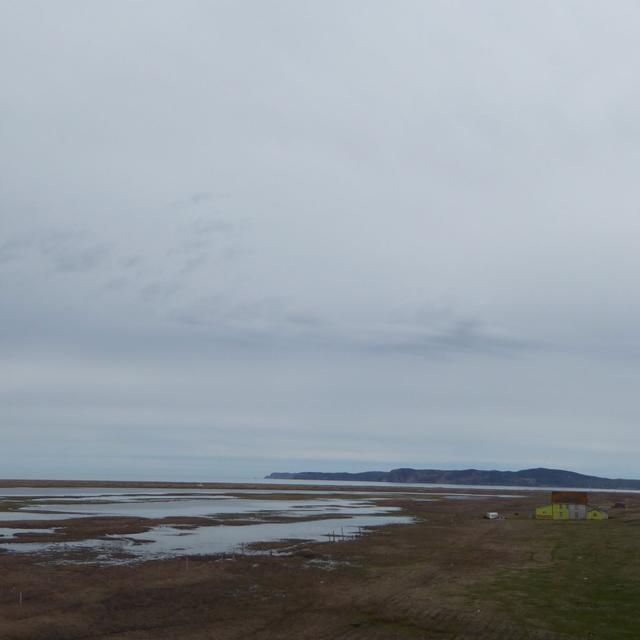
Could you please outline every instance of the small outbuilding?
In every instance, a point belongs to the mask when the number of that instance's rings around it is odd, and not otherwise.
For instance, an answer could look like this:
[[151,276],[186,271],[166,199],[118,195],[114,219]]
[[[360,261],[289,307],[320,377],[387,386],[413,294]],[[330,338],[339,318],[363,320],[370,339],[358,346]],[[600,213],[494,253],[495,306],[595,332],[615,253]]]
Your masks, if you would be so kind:
[[562,491],[554,491],[551,495],[551,504],[536,508],[535,517],[539,519],[566,520],[603,520],[608,518],[607,513],[588,504],[588,492]]

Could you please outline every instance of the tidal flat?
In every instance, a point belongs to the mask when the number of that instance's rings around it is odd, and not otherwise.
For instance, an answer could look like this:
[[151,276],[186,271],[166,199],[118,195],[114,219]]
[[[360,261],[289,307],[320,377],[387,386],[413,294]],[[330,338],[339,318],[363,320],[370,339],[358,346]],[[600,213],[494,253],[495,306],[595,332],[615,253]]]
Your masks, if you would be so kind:
[[[344,498],[339,495],[307,496],[277,491],[254,494],[221,490],[177,491],[126,491],[78,492],[70,487],[22,494],[18,491],[2,494],[4,511],[0,511],[0,520],[14,524],[0,529],[0,551],[55,557],[61,562],[78,562],[119,563],[184,556],[247,553],[267,553],[270,541],[279,554],[284,553],[281,541],[318,541],[359,536],[371,527],[412,523],[412,517],[398,514],[401,508],[385,504],[384,494]],[[24,527],[35,520],[41,522],[51,520],[58,523],[54,528]],[[88,522],[105,526],[97,537],[84,526]],[[254,550],[251,546],[259,543],[262,550]],[[128,526],[119,532],[120,521]],[[142,531],[131,531],[134,524]]]
[[[0,485],[0,640],[70,640],[88,638],[116,640],[169,639],[314,638],[325,639],[464,638],[497,639],[640,638],[640,545],[640,495],[594,493],[591,500],[609,509],[610,519],[604,522],[543,522],[530,518],[533,508],[546,500],[545,492],[450,490],[324,486],[176,485],[109,483],[57,484],[41,482]],[[505,518],[493,522],[482,518],[486,511],[499,511]]]

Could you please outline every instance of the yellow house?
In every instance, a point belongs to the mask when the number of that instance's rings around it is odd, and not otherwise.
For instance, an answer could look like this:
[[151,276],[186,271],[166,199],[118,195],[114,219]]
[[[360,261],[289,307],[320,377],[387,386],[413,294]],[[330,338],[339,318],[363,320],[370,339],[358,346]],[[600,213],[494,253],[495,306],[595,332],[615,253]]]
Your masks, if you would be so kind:
[[563,520],[603,520],[608,518],[607,513],[587,504],[588,496],[587,492],[573,492],[559,491],[557,492],[552,492],[551,500],[551,504],[536,508],[535,515],[536,519]]

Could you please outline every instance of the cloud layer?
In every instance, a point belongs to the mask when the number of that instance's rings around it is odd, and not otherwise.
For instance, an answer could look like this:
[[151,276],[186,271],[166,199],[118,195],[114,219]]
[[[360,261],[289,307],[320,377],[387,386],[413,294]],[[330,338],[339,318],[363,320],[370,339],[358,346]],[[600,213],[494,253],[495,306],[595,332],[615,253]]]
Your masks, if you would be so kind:
[[395,466],[511,468],[544,465],[619,476],[639,476],[636,391],[640,383],[638,255],[640,184],[635,176],[640,146],[637,36],[640,10],[632,1],[614,7],[585,3],[438,2],[224,2],[86,3],[64,2],[5,3],[0,12],[0,305],[3,320],[0,335],[0,476],[212,478],[263,474],[273,470],[390,468]]

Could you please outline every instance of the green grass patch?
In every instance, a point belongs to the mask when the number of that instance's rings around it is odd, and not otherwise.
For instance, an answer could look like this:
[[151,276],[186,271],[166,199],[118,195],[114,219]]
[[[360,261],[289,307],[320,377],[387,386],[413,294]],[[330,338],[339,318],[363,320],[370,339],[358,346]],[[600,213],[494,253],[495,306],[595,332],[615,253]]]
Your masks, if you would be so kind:
[[635,523],[611,520],[603,522],[540,522],[536,529],[537,539],[532,543],[537,546],[541,544],[552,550],[550,563],[504,572],[495,578],[473,589],[473,602],[491,601],[509,611],[512,620],[519,620],[529,628],[542,628],[577,637],[619,640],[640,638],[640,537]]

